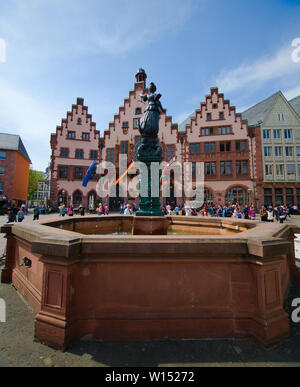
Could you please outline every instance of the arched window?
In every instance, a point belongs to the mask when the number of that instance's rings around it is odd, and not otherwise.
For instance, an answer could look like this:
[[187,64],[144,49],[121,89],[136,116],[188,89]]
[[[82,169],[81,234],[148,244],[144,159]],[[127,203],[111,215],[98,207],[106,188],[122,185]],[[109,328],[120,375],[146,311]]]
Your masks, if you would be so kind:
[[88,198],[89,209],[93,209],[95,208],[96,198],[96,193],[93,191],[89,193]]
[[227,191],[226,194],[225,199],[226,203],[237,203],[240,205],[249,205],[249,198],[248,191],[240,187],[234,187]]
[[210,190],[205,188],[204,191],[204,202],[207,203],[213,203],[213,194]]
[[73,193],[73,206],[80,206],[78,205],[82,204],[82,193],[78,190]]

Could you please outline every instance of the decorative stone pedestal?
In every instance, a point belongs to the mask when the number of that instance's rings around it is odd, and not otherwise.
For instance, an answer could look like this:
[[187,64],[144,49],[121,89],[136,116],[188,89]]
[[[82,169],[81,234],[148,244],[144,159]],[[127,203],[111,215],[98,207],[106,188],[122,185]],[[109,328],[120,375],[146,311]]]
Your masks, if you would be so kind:
[[169,224],[169,220],[164,217],[156,216],[154,217],[135,217],[133,223],[133,235],[167,235],[167,232]]
[[[138,155],[138,160],[144,163],[147,167],[147,173],[141,173],[140,178],[140,187],[144,187],[146,191],[147,195],[146,197],[140,196],[139,209],[136,213],[136,217],[163,217],[164,213],[161,208],[160,195],[160,183],[161,171],[155,176],[152,182],[152,178],[151,167],[152,163],[160,164],[162,160],[162,154],[157,155],[147,156],[143,157],[140,155]],[[152,187],[156,193],[156,197],[152,191]]]

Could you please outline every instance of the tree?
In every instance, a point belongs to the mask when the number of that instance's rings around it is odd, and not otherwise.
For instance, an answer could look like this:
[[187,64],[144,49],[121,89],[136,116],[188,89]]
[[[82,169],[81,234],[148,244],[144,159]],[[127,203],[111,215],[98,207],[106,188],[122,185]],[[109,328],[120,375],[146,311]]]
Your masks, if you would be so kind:
[[32,199],[34,193],[37,191],[38,187],[38,181],[44,181],[44,178],[41,172],[36,171],[32,169],[30,169],[29,172],[29,178],[28,191],[27,198],[28,200]]

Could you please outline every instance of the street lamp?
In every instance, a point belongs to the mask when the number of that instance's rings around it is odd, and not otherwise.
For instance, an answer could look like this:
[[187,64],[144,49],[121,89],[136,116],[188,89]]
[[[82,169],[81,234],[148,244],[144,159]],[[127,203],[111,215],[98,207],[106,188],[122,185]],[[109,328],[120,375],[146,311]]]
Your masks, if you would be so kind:
[[180,138],[181,148],[181,167],[182,179],[181,186],[182,184],[181,190],[182,188],[182,205],[184,202],[184,192],[183,185],[184,187],[183,180],[184,178],[183,173],[183,169],[184,157],[183,150],[184,138],[182,137]]
[[67,204],[65,202],[65,190],[62,190],[63,202],[63,204]]
[[248,205],[251,205],[251,193],[252,191],[249,187],[248,192]]

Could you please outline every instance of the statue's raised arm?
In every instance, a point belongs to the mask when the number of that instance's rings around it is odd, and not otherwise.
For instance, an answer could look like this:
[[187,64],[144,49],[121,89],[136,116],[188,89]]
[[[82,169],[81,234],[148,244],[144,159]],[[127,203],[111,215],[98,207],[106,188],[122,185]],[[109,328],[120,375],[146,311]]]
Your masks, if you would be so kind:
[[146,95],[140,94],[141,99],[144,103],[145,102],[148,100],[148,95]]

